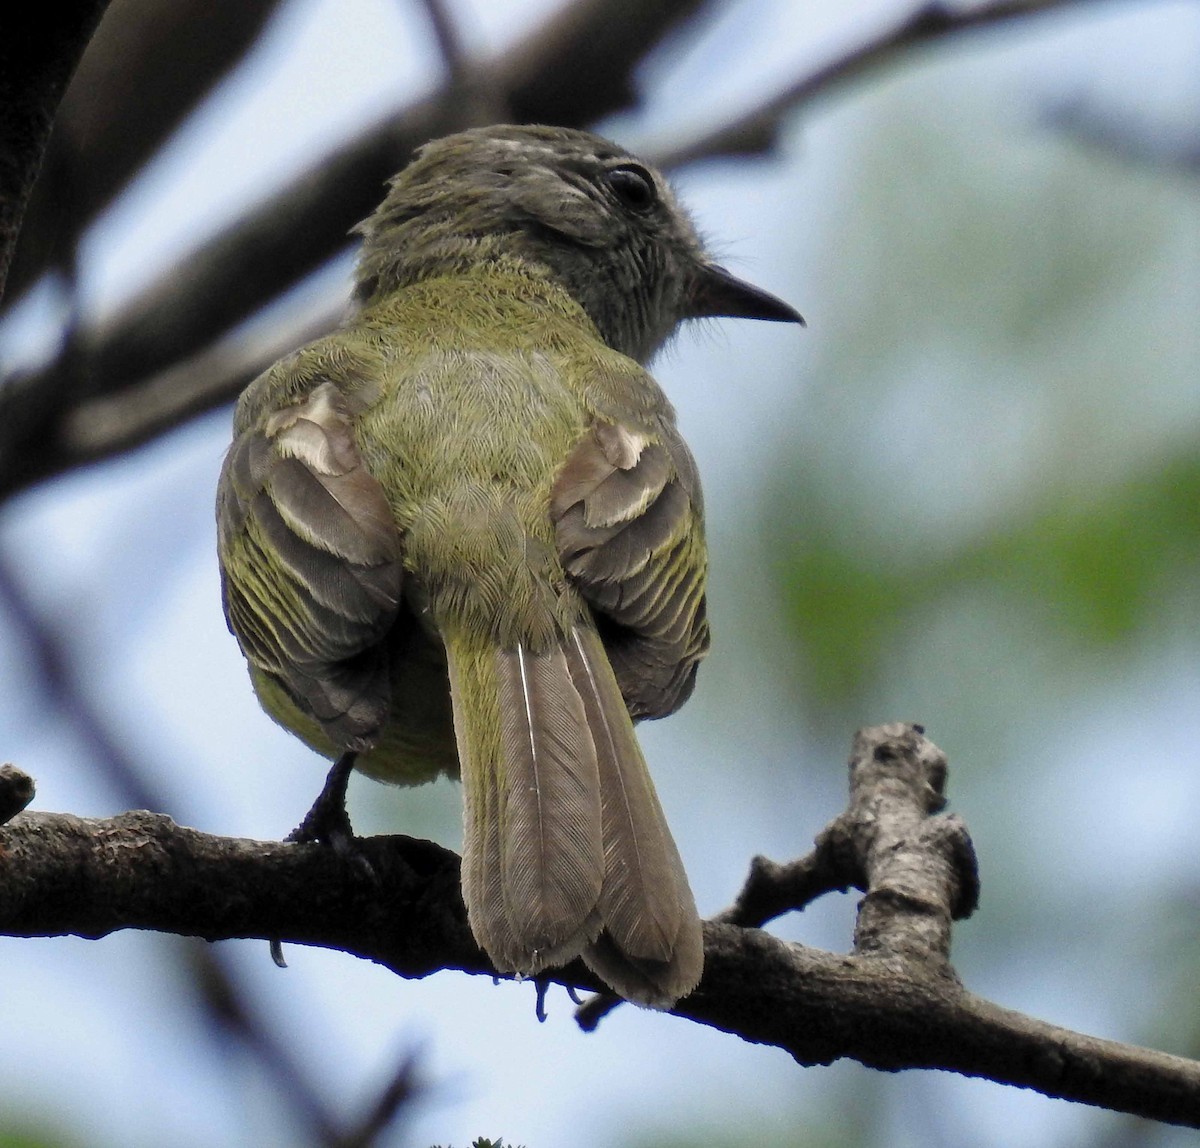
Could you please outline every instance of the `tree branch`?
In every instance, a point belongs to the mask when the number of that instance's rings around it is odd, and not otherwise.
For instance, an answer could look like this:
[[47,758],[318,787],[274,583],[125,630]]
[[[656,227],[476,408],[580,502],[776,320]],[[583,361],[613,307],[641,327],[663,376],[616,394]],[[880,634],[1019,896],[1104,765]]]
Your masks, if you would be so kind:
[[[949,963],[949,922],[974,907],[974,857],[960,820],[942,813],[945,758],[917,726],[897,724],[861,731],[854,741],[850,806],[818,840],[826,864],[865,888],[852,955],[839,955],[781,941],[764,931],[731,923],[732,910],[705,925],[706,972],[698,990],[675,1007],[676,1014],[753,1041],[778,1046],[806,1066],[850,1057],[876,1069],[936,1068],[1034,1089],[1052,1096],[1200,1128],[1200,1063],[1073,1032],[997,1006],[964,990]],[[458,856],[436,845],[401,837],[374,837],[360,842],[375,876],[324,847],[220,838],[179,827],[162,815],[134,811],[109,820],[86,820],[61,814],[21,813],[0,831],[0,933],[12,936],[76,935],[96,938],[121,928],[153,929],[217,939],[252,937],[335,948],[384,965],[404,977],[422,977],[444,969],[496,976],[470,934],[460,894]],[[778,872],[793,878],[799,869],[757,866],[737,904],[757,903]],[[578,961],[548,978],[568,986],[597,987],[595,979]],[[784,894],[770,892],[764,899],[777,908]]]
[[63,469],[70,469],[131,449],[173,429],[192,416],[202,414],[232,400],[260,373],[291,351],[332,331],[345,316],[350,300],[333,298],[290,320],[282,320],[248,337],[237,330],[193,356],[138,384],[101,395],[64,410],[60,423],[60,458],[70,460]]
[[108,0],[81,0],[69,5],[37,5],[10,9],[0,20],[0,297],[2,299],[16,242],[62,96],[107,5]]
[[42,170],[32,192],[7,287],[14,296],[26,289],[33,278],[52,268],[67,268],[73,263],[80,236],[222,78],[243,58],[279,0],[116,0],[101,21],[65,93],[47,145]]

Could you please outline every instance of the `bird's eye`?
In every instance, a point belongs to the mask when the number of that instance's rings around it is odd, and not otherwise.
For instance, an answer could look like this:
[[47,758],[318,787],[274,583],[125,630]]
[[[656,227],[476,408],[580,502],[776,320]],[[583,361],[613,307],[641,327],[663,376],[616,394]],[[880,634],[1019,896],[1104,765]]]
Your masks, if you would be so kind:
[[629,164],[610,169],[606,174],[607,183],[623,205],[634,211],[643,212],[654,206],[658,197],[653,177],[647,170],[639,165]]

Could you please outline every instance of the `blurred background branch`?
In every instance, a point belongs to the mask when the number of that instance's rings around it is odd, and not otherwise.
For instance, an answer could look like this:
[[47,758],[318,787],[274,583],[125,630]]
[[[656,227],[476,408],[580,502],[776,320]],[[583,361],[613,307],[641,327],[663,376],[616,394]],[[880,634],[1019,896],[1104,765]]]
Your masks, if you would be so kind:
[[[582,127],[637,102],[634,68],[669,34],[715,5],[694,0],[578,0],[497,60],[471,64],[443,4],[430,0],[426,6],[448,74],[442,90],[390,115],[318,161],[222,233],[207,240],[100,326],[81,319],[66,332],[58,359],[0,391],[0,498],[66,470],[128,448],[236,395],[270,359],[254,347],[239,358],[227,348],[241,342],[236,329],[326,262],[349,250],[348,230],[372,210],[385,181],[420,143],[451,130],[502,118]],[[120,0],[66,99],[47,159],[48,177],[35,192],[19,249],[13,292],[69,267],[79,241],[100,210],[135,177],[162,139],[244,53],[273,5],[262,3],[241,8],[228,29],[208,27],[208,6]],[[1006,23],[1076,4],[1081,0],[1002,0],[957,10],[937,1],[922,5],[893,26],[798,79],[762,105],[691,141],[651,149],[649,157],[671,170],[712,157],[760,155],[775,149],[784,118],[828,89],[915,48],[960,32]],[[202,24],[210,52],[172,70],[172,45],[195,35]],[[171,77],[157,115],[144,123],[132,106],[139,91],[158,90],[160,76]],[[308,339],[333,327],[335,316],[326,307],[301,325]],[[126,118],[139,124],[110,149],[108,137],[123,132]],[[113,68],[111,59],[129,53],[133,67]],[[120,397],[103,407],[91,406],[107,395]]]
[[0,299],[3,299],[17,240],[27,219],[28,206],[64,92],[106,8],[107,0],[95,0],[89,3],[74,3],[66,14],[46,8],[17,12],[10,9],[0,19]]

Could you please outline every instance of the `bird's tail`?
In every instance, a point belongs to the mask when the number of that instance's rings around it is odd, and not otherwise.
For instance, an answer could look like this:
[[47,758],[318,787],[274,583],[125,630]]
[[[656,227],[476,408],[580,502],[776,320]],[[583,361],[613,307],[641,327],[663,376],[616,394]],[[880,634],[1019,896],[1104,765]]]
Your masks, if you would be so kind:
[[469,635],[446,634],[454,718],[464,789],[463,891],[474,936],[502,971],[531,975],[579,956],[622,997],[652,1007],[667,1008],[697,985],[704,964],[700,922],[679,855],[663,815],[621,694],[597,632],[577,625],[560,647],[534,654],[522,645],[507,650]]

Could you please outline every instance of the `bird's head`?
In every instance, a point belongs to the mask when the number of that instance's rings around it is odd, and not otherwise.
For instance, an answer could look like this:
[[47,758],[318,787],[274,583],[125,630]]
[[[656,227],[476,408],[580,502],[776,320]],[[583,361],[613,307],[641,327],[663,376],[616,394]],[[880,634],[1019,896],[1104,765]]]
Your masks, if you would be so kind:
[[644,362],[684,319],[723,316],[804,322],[797,312],[781,300],[732,276],[709,258],[691,220],[662,174],[603,138],[581,131],[556,127],[500,125],[470,130],[427,143],[393,182],[383,205],[358,228],[365,240],[359,266],[358,292],[361,299],[377,298],[419,279],[464,270],[482,259],[509,256],[538,267],[569,291],[611,346]]

